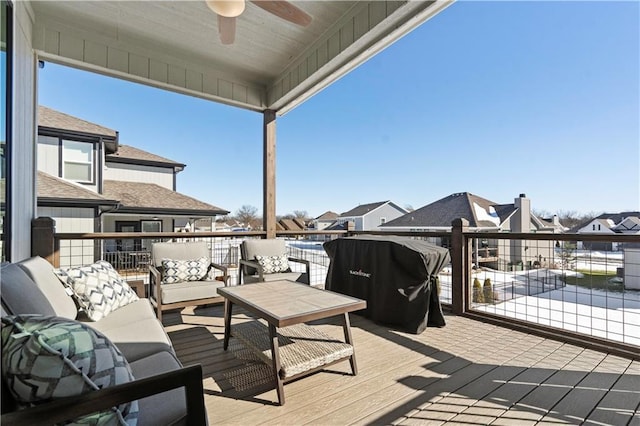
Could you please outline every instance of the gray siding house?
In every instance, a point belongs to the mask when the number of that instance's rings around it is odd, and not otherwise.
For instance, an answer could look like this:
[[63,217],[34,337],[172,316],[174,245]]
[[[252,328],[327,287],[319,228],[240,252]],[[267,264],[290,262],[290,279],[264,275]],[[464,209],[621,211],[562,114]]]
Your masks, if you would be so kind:
[[352,222],[354,225],[354,230],[378,230],[380,226],[407,213],[407,210],[390,201],[383,201],[373,203],[360,205],[350,210],[339,215],[336,221],[339,226],[347,222]]
[[[175,191],[177,174],[184,169],[185,165],[136,148],[119,144],[119,133],[113,130],[40,105],[37,152],[38,165],[37,186],[37,216],[55,219],[57,232],[73,233],[92,232],[149,232],[172,231],[192,225],[198,219],[213,221],[217,215],[227,215],[228,211]],[[105,252],[127,252],[150,249],[146,240],[120,240],[104,241]],[[82,250],[73,250],[72,264],[86,264],[93,261],[94,249],[92,241],[82,241]],[[72,256],[71,250],[61,247],[61,257]]]

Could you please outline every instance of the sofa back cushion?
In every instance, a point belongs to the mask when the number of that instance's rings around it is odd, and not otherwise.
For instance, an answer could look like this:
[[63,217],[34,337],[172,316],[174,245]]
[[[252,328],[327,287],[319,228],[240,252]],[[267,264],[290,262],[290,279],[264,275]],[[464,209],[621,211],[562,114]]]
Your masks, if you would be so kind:
[[[256,255],[263,256],[281,256],[286,255],[287,251],[284,240],[274,239],[247,239],[241,245],[241,257],[245,260],[256,260]],[[257,273],[256,269],[248,266],[244,266],[244,274],[249,275],[253,275]]]
[[210,253],[206,242],[202,241],[198,241],[196,242],[187,242],[183,243],[169,242],[156,243],[152,244],[152,264],[157,267],[162,267],[162,259],[181,260],[192,260],[204,257],[210,262]]
[[4,308],[14,315],[30,314],[55,315],[55,310],[41,290],[27,274],[16,264],[6,264],[0,270],[0,280],[2,304]]
[[37,256],[17,263],[31,278],[41,290],[53,308],[54,315],[70,319],[76,319],[78,312],[76,305],[73,299],[67,292],[64,286],[55,273],[52,265],[41,257]]

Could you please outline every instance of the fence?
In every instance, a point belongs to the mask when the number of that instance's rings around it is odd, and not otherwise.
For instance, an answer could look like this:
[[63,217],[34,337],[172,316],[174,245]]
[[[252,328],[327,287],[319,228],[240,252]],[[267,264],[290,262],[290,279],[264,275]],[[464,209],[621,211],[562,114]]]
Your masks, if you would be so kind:
[[[452,232],[401,232],[392,234],[426,240],[450,249],[452,261],[439,275],[441,302],[454,313],[563,340],[636,357],[640,352],[640,235],[607,235],[480,233],[467,231],[464,220],[454,221]],[[228,266],[234,284],[237,280],[238,247],[245,238],[265,238],[265,232],[244,232],[214,233],[51,234],[50,241],[40,245],[57,248],[39,250],[34,242],[34,253],[48,257],[52,263],[63,267],[88,263],[109,256],[103,249],[105,240],[128,238],[168,241],[203,240],[209,244],[213,261]],[[330,262],[319,241],[348,235],[345,231],[285,232],[278,233],[278,237],[286,240],[290,256],[308,260],[311,265],[310,284],[323,286]],[[144,254],[133,253],[117,253],[127,259],[122,264],[115,263],[126,278],[148,280]],[[389,232],[351,232],[358,234],[389,234]]]

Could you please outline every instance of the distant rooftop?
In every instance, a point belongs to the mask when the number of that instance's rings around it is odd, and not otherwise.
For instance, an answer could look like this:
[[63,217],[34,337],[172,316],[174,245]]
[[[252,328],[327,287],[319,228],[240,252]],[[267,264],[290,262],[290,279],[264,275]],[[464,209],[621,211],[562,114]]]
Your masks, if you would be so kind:
[[372,203],[360,205],[349,211],[340,214],[341,217],[362,216],[389,202],[389,200],[384,201]]

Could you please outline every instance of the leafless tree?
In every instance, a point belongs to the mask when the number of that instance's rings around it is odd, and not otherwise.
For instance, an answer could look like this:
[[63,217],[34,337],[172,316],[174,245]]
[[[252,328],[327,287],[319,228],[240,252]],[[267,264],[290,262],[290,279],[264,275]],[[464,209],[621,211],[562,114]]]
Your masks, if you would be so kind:
[[258,210],[256,207],[249,205],[244,205],[239,208],[235,214],[235,219],[241,223],[246,227],[254,229],[259,226],[259,218],[257,214]]

